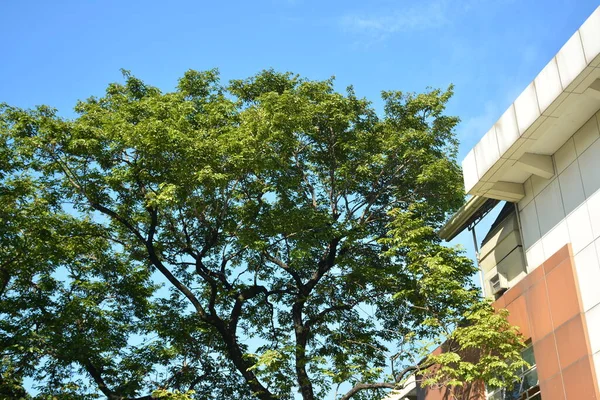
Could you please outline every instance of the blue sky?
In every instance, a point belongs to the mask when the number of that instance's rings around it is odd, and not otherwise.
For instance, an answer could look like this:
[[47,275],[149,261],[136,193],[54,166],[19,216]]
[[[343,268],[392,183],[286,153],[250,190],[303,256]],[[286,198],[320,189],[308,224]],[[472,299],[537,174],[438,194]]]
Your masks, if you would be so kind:
[[24,107],[45,103],[57,108],[68,116],[76,100],[101,93],[108,83],[120,79],[120,68],[128,69],[149,83],[166,90],[171,89],[186,69],[220,68],[224,80],[247,77],[265,68],[292,71],[314,79],[322,79],[335,75],[340,89],[352,83],[359,94],[378,102],[380,90],[421,91],[428,86],[445,87],[450,83],[456,84],[456,94],[450,105],[450,112],[460,116],[463,121],[457,132],[461,140],[461,158],[473,145],[599,4],[597,0],[497,0],[343,1],[269,0],[207,2],[203,1],[81,1],[21,1],[4,2],[0,7],[0,46],[3,56],[0,60],[0,101]]
[[[380,90],[422,91],[428,86],[444,88],[454,82],[456,94],[449,104],[449,112],[463,119],[457,131],[461,144],[459,158],[463,157],[599,4],[597,0],[381,0],[359,1],[267,0],[210,2],[204,1],[171,1],[73,0],[35,1],[3,1],[0,7],[0,101],[22,107],[49,104],[68,117],[77,99],[101,94],[108,83],[121,79],[119,68],[128,69],[148,83],[169,91],[186,69],[220,68],[224,80],[247,77],[265,68],[292,71],[313,79],[324,79],[335,74],[340,90],[353,83],[357,92],[378,104]],[[470,235],[464,233],[452,243],[462,243],[472,252]]]

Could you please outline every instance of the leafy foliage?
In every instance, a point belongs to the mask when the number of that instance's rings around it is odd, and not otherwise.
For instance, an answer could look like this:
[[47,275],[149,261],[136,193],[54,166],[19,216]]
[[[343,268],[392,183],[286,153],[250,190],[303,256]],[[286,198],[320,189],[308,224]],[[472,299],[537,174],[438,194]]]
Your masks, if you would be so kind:
[[428,363],[436,366],[422,372],[423,378],[422,383],[429,386],[462,387],[466,384],[484,382],[490,387],[504,387],[509,383],[514,381],[515,376],[530,366],[522,359],[521,354],[523,347],[522,338],[517,328],[508,323],[506,310],[495,311],[490,305],[484,302],[475,306],[466,316],[464,325],[456,328],[442,346],[443,352],[428,354]]
[[[0,107],[0,349],[3,355],[1,390],[23,393],[23,378],[34,378],[38,398],[49,396],[122,399],[182,398],[291,399],[299,392],[304,400],[326,397],[368,399],[379,397],[382,390],[401,386],[407,372],[425,370],[430,361],[443,364],[442,373],[428,377],[430,383],[479,379],[510,378],[521,343],[509,328],[498,330],[503,318],[485,313],[470,279],[475,267],[459,250],[443,246],[435,233],[448,215],[463,202],[461,174],[455,160],[457,143],[453,131],[459,119],[443,114],[452,89],[415,94],[383,91],[384,111],[382,117],[350,88],[343,94],[335,91],[333,80],[315,81],[269,70],[250,78],[221,85],[217,71],[187,71],[173,92],[164,93],[124,71],[124,83],[109,84],[104,96],[78,102],[74,119],[63,119],[47,105],[27,111],[6,105]],[[488,369],[461,363],[458,351],[450,362],[424,357],[435,347],[450,338],[463,348],[493,344],[484,355],[494,361]],[[474,325],[460,328],[452,333],[467,318]]]

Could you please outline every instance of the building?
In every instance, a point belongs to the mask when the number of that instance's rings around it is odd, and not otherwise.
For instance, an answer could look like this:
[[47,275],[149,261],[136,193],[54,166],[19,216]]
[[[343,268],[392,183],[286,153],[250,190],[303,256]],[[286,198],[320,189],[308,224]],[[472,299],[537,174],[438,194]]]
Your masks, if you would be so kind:
[[[598,383],[600,376],[600,34],[600,8],[598,8],[552,59],[468,154],[463,162],[465,190],[471,197],[439,233],[447,241],[466,229],[471,229],[493,206],[503,207],[483,240],[478,255],[484,295],[495,300],[495,305],[509,309],[511,322],[519,328],[530,344],[524,355],[534,367],[523,373],[523,380],[511,390],[486,394],[489,399],[599,400]],[[443,394],[418,391],[414,384],[391,399],[444,399]]]

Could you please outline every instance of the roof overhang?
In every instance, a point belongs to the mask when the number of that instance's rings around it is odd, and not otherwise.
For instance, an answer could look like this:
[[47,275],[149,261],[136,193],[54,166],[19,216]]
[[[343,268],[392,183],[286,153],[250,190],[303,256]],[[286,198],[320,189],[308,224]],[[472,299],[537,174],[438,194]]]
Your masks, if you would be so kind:
[[438,233],[441,238],[448,241],[452,240],[456,236],[465,229],[479,220],[496,205],[499,201],[495,199],[486,198],[481,196],[472,196],[467,201],[453,216],[443,227]]
[[551,156],[587,121],[600,109],[600,6],[594,12],[551,60],[467,155],[462,164],[466,192],[471,195],[471,207],[468,201],[439,233],[451,237],[458,233],[455,229],[466,226],[457,222],[466,220],[476,212],[472,208],[486,203],[481,200],[473,200],[479,197],[516,202],[525,196],[523,184],[532,174],[549,180],[555,173]]
[[522,183],[533,174],[549,180],[554,174],[551,156],[589,119],[600,109],[600,6],[542,70],[508,109],[467,155],[463,162],[465,190],[468,194],[516,202],[524,196]]

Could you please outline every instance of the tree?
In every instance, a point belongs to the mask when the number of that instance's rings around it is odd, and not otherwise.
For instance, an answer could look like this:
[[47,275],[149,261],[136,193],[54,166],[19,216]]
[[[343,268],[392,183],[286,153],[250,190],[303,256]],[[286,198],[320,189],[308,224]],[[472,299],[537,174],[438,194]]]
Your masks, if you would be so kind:
[[[375,399],[391,388],[401,387],[409,373],[427,371],[433,362],[445,367],[427,376],[428,382],[454,384],[495,377],[497,385],[514,378],[521,343],[517,332],[480,300],[470,278],[476,269],[459,250],[443,246],[435,233],[447,216],[463,203],[461,172],[456,162],[457,143],[453,131],[459,119],[443,114],[453,88],[417,94],[383,91],[384,112],[380,117],[368,101],[357,97],[351,87],[344,95],[335,91],[333,80],[313,81],[271,70],[222,86],[217,71],[187,71],[173,92],[164,93],[124,71],[125,83],[109,85],[104,96],[77,103],[75,118],[66,119],[45,105],[29,111],[5,105],[0,108],[1,158],[0,343],[3,359],[0,387],[26,397],[23,378],[35,378],[39,398],[59,394],[65,398],[96,398],[102,395],[110,399],[192,398],[281,399],[303,398]],[[461,361],[460,350],[481,345],[492,338],[496,344],[483,364]],[[455,343],[445,358],[426,356],[442,342]],[[468,333],[461,342],[453,332]]]

